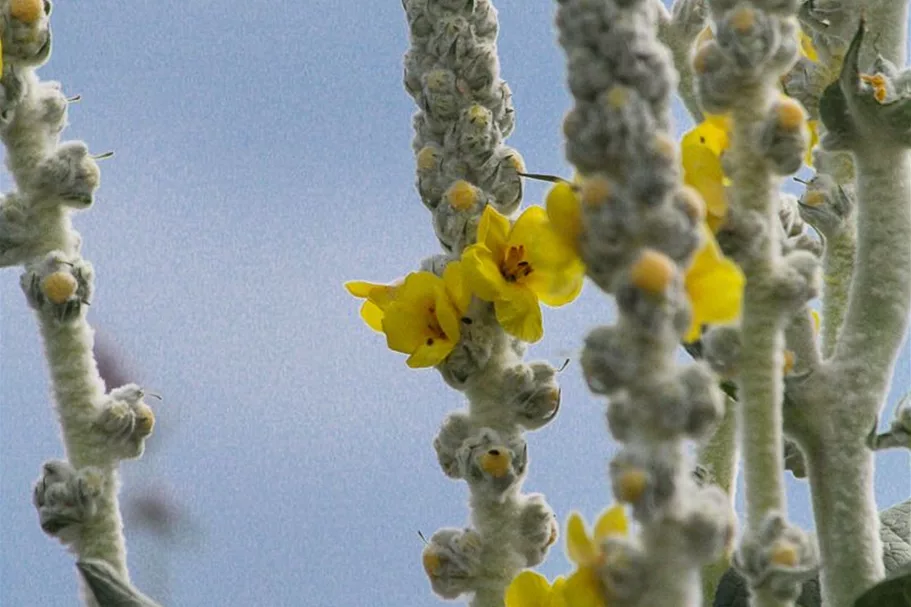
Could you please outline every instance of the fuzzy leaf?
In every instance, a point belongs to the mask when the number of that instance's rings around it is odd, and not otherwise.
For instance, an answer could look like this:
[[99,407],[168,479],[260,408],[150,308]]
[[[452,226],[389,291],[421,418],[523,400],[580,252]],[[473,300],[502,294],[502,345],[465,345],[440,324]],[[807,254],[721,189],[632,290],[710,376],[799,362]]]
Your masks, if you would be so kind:
[[867,591],[855,601],[854,607],[911,607],[911,564],[907,564]]
[[77,566],[100,607],[161,607],[160,605],[141,593],[121,578],[118,574],[107,562],[97,559],[77,561]]

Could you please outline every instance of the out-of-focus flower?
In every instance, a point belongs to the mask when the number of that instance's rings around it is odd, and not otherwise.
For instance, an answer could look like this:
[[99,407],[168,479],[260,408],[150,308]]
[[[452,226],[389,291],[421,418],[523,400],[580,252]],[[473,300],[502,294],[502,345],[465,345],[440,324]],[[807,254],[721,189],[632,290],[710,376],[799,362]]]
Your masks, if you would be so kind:
[[561,576],[554,580],[553,584],[549,583],[545,577],[533,571],[527,570],[516,576],[506,590],[505,599],[505,607],[574,607],[567,604],[562,591],[567,581]]
[[702,232],[703,242],[693,259],[685,274],[685,287],[691,303],[692,315],[690,328],[684,338],[685,343],[699,338],[702,325],[724,323],[736,320],[740,316],[745,281],[742,271],[734,262],[724,256],[710,229],[703,224]]
[[471,293],[465,288],[461,262],[455,261],[448,264],[441,278],[430,272],[422,271],[409,274],[402,282],[391,285],[354,281],[345,284],[350,294],[367,299],[361,309],[361,316],[370,327],[385,334],[389,349],[410,355],[406,362],[410,368],[434,367],[448,356],[460,339],[460,319],[464,314],[470,302]]
[[681,154],[684,173],[684,182],[699,192],[705,202],[706,210],[706,221],[713,232],[717,231],[727,215],[727,203],[725,195],[725,187],[730,183],[724,173],[721,157],[729,145],[730,120],[727,116],[715,115],[707,115],[706,119],[684,135],[681,141]]
[[562,237],[565,243],[579,254],[579,248],[578,241],[582,231],[582,213],[581,204],[578,194],[578,188],[566,181],[558,181],[548,192],[545,203],[547,216],[556,233]]
[[539,302],[556,307],[567,304],[578,296],[584,279],[584,267],[576,252],[555,230],[544,208],[536,206],[527,208],[511,227],[508,219],[487,205],[479,223],[476,243],[466,248],[462,256],[465,283],[473,294],[484,300],[493,302],[497,320],[506,332],[524,341],[535,342],[543,336],[542,318]]
[[603,540],[612,535],[627,536],[629,526],[623,507],[618,505],[608,509],[601,515],[596,523],[593,536],[589,536],[584,521],[578,513],[571,514],[567,524],[566,541],[567,557],[579,567],[568,579],[563,587],[563,595],[567,605],[573,607],[607,607],[604,588],[597,570],[605,563],[605,557],[601,545]]
[[800,55],[815,63],[819,61],[818,53],[813,45],[811,37],[802,30],[798,34],[799,44]]

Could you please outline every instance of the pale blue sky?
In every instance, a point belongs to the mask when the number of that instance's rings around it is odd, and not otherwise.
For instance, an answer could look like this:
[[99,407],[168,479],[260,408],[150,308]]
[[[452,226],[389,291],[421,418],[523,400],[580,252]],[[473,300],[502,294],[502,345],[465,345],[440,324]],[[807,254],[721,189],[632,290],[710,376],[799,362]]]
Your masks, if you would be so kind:
[[[88,319],[123,352],[137,380],[163,395],[157,432],[144,461],[124,463],[125,495],[163,484],[185,510],[189,537],[170,546],[128,527],[131,570],[138,586],[170,605],[438,606],[421,568],[418,529],[428,536],[441,526],[461,526],[467,521],[467,487],[441,475],[431,444],[440,421],[462,401],[434,372],[412,370],[357,318],[358,305],[340,286],[347,279],[392,280],[416,268],[422,258],[438,252],[427,212],[413,189],[410,119],[415,107],[400,85],[407,32],[400,2],[137,1],[81,0],[55,6],[53,57],[40,74],[85,99],[71,108],[68,138],[84,138],[94,152],[116,151],[105,164],[96,206],[74,218],[85,242],[83,254],[96,266],[98,290]],[[18,270],[0,270],[0,605],[62,607],[76,604],[73,558],[39,530],[29,491],[44,460],[62,455],[37,330],[18,287]],[[554,40],[553,3],[500,0],[502,74],[512,86],[519,124],[509,142],[521,151],[531,171],[570,174],[562,157],[560,120],[571,104],[563,83],[564,59]],[[531,464],[526,490],[544,492],[562,521],[573,508],[590,518],[611,500],[604,471],[613,447],[604,425],[602,404],[584,389],[577,363],[562,374],[564,406],[554,424],[529,436]],[[545,338],[531,353],[558,364],[577,350],[587,330],[612,316],[612,305],[589,285],[571,308],[545,311]],[[879,455],[878,497],[882,507],[909,497],[907,455]],[[789,483],[793,519],[810,526],[807,487]],[[539,569],[551,577],[569,569],[561,548]],[[911,386],[908,350],[899,364],[896,386]],[[540,202],[544,187],[530,183],[526,202]],[[9,176],[0,173],[0,190],[10,190]]]

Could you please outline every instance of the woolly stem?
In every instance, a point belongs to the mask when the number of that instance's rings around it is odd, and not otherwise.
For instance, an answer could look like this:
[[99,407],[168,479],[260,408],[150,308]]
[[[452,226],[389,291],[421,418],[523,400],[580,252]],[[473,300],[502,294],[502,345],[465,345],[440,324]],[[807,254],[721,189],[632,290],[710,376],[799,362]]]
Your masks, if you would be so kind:
[[820,364],[820,352],[816,342],[816,335],[811,314],[808,308],[804,308],[793,317],[785,332],[787,346],[793,353],[795,357],[795,365],[792,373],[799,374],[815,368]]
[[[671,52],[674,65],[678,75],[677,92],[680,98],[694,122],[699,123],[703,121],[704,117],[702,109],[698,99],[695,80],[690,64],[690,55],[695,36],[687,35],[680,31],[679,24],[674,23],[673,16],[660,0],[653,0],[659,12],[658,38]],[[689,29],[696,29],[698,34],[699,27],[694,28],[692,23]],[[687,0],[678,0],[679,3]]]
[[[91,465],[98,467],[104,476],[104,490],[97,500],[97,513],[83,523],[80,536],[71,547],[79,560],[100,559],[110,564],[126,583],[129,579],[126,561],[126,549],[118,497],[120,484],[116,463],[103,456],[103,450],[98,449],[93,423],[97,413],[97,403],[105,394],[105,385],[99,374],[93,354],[94,332],[83,317],[71,323],[59,324],[45,314],[38,314],[39,321],[67,458],[77,470]],[[83,599],[90,607],[96,604],[90,592],[83,588]]]
[[765,230],[757,238],[753,248],[754,255],[743,268],[746,279],[743,299],[741,372],[738,378],[740,403],[738,424],[741,429],[741,447],[745,464],[747,512],[750,527],[756,528],[769,511],[784,511],[783,468],[781,421],[783,345],[781,313],[771,298],[776,264],[780,254],[777,230],[771,228],[778,219],[774,203],[777,195],[775,182],[760,151],[756,149],[753,133],[771,105],[773,90],[762,86],[749,102],[735,109],[732,148],[736,170],[733,181],[734,201],[740,213],[755,212],[762,216]]
[[867,394],[872,414],[878,410],[894,365],[908,322],[911,300],[911,163],[911,155],[907,150],[880,146],[873,150],[863,150],[856,153],[858,203],[857,218],[858,237],[854,275],[844,324],[834,352],[833,366],[850,365],[862,360],[866,373],[873,375],[860,387]]
[[[754,213],[762,218],[762,230],[751,244],[752,256],[742,265],[746,279],[741,320],[742,349],[740,374],[738,378],[740,450],[743,455],[748,528],[757,531],[765,516],[774,511],[785,512],[783,468],[782,399],[783,387],[782,374],[784,337],[782,312],[775,298],[775,275],[780,255],[780,246],[777,227],[777,184],[762,153],[755,144],[755,134],[768,111],[776,93],[772,85],[761,85],[743,96],[733,112],[734,128],[731,148],[734,160],[733,201],[740,214]],[[757,592],[750,603],[755,607],[769,607],[792,604]]]
[[805,449],[806,459],[821,559],[821,582],[823,603],[829,607],[851,607],[858,596],[884,576],[878,514],[874,496],[874,470],[873,455],[855,429],[838,423],[825,424],[830,432],[820,437],[816,448]]
[[833,354],[848,304],[850,281],[852,275],[856,245],[855,228],[855,220],[852,213],[843,229],[827,239],[823,263],[822,325],[821,330],[823,356],[829,357]]
[[[733,509],[736,490],[736,480],[738,464],[738,456],[736,427],[736,401],[725,396],[725,416],[709,442],[700,448],[698,454],[698,462],[710,471],[713,483],[722,488],[729,497]],[[724,554],[714,562],[705,565],[702,570],[702,583],[705,607],[711,607],[720,580],[730,566],[730,555]]]

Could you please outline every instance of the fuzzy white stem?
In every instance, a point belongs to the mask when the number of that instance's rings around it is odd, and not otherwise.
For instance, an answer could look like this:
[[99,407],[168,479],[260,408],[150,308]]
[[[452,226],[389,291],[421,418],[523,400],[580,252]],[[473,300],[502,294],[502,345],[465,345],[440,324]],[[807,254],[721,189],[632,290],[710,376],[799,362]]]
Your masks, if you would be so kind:
[[105,385],[98,372],[93,353],[93,330],[83,318],[61,325],[45,315],[39,314],[39,320],[67,457],[70,463],[77,469],[92,465],[100,468],[105,476],[104,492],[99,498],[97,515],[85,522],[80,539],[72,546],[79,559],[101,559],[109,563],[124,579],[128,579],[123,525],[117,496],[120,484],[116,464],[97,447],[98,439],[93,425],[97,412],[97,403],[105,396]]
[[827,240],[825,253],[823,259],[823,278],[824,288],[822,300],[822,326],[821,331],[823,356],[828,357],[832,355],[844,318],[848,303],[850,282],[852,273],[856,248],[855,219],[853,213],[842,230]]
[[[735,170],[733,178],[734,204],[740,213],[753,212],[762,217],[763,233],[757,235],[749,262],[742,265],[746,279],[741,320],[742,343],[739,385],[738,423],[741,452],[743,456],[748,527],[755,532],[769,512],[786,512],[783,473],[782,397],[783,391],[782,373],[784,340],[782,312],[774,296],[774,279],[781,252],[777,225],[777,180],[771,173],[764,157],[755,145],[755,131],[767,113],[777,93],[770,83],[743,96],[733,113],[734,125],[732,148]],[[792,604],[758,592],[751,599],[752,607],[778,607]]]

